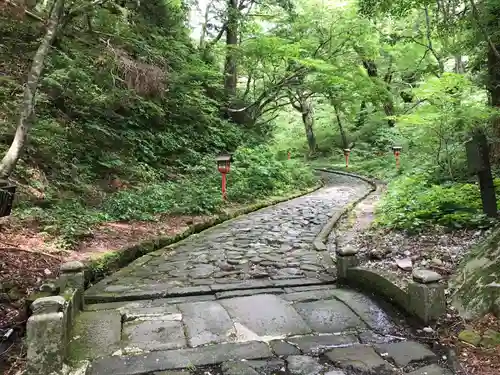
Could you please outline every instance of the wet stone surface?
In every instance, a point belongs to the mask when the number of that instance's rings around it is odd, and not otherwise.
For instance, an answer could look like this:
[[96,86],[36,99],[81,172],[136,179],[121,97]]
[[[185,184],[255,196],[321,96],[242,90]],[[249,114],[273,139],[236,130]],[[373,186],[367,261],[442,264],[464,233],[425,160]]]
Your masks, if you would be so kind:
[[[434,364],[431,369],[435,375],[449,375],[438,363],[438,357],[428,348],[416,342],[404,340],[404,329],[375,301],[360,293],[330,285],[311,285],[302,287],[284,286],[279,294],[257,294],[260,289],[250,290],[249,295],[209,300],[204,300],[204,296],[192,296],[190,300],[166,299],[109,304],[102,304],[103,309],[84,312],[83,317],[87,322],[103,321],[119,333],[121,324],[121,340],[115,338],[99,348],[99,356],[94,351],[87,375],[115,374],[128,375],[157,374],[178,375],[182,373],[194,375],[208,374],[215,375],[325,375],[400,374]],[[80,343],[103,342],[97,339],[107,332],[101,330],[79,331],[79,336],[73,338],[70,351],[80,348]],[[294,298],[298,292],[310,294],[309,302]],[[375,323],[384,322],[383,328]],[[85,354],[76,360],[89,357]]]
[[247,215],[191,237],[174,246],[149,254],[92,287],[86,293],[85,312],[77,317],[76,329],[69,350],[72,363],[90,359],[85,375],[349,375],[401,374],[412,370],[412,375],[449,375],[426,346],[404,339],[404,331],[396,314],[390,313],[369,297],[335,285],[330,268],[334,265],[328,251],[318,252],[312,248],[313,239],[336,210],[340,210],[368,190],[368,186],[349,177],[330,176],[328,186],[312,194]]
[[158,293],[151,298],[160,297],[162,292],[175,287],[208,287],[214,284],[230,284],[253,279],[266,279],[277,280],[313,277],[331,278],[328,269],[333,265],[327,252],[317,252],[312,247],[312,241],[331,216],[338,210],[342,210],[347,204],[363,195],[370,188],[366,184],[349,177],[328,174],[326,187],[305,196],[245,215],[193,236],[176,245],[157,251],[137,260],[108,278],[91,287],[86,293],[88,299],[101,296],[107,301],[127,295],[132,299],[137,298],[137,294],[154,289]]

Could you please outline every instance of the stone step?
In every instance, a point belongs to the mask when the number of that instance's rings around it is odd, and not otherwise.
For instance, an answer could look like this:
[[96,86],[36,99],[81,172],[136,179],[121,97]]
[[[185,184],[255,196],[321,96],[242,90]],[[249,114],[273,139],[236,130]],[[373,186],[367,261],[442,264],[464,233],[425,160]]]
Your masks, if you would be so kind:
[[200,296],[235,291],[252,290],[275,288],[284,288],[319,285],[334,285],[336,279],[332,277],[330,278],[308,278],[276,279],[252,279],[234,283],[205,285],[186,287],[173,287],[169,284],[153,284],[135,285],[127,287],[110,285],[102,290],[89,289],[84,296],[86,304],[91,304],[156,299],[160,298],[175,297]]
[[369,375],[377,374],[395,375],[411,371],[411,375],[452,375],[449,370],[438,364],[438,358],[424,346],[414,342],[405,342],[387,345],[382,347],[356,344],[352,345],[332,345],[320,356],[299,351],[302,346],[292,346],[296,351],[278,357],[273,350],[278,346],[254,341],[253,342],[212,345],[186,349],[159,351],[133,355],[117,355],[96,360],[87,368],[86,375],[144,375],[148,374],[161,375],[201,374],[222,375]]

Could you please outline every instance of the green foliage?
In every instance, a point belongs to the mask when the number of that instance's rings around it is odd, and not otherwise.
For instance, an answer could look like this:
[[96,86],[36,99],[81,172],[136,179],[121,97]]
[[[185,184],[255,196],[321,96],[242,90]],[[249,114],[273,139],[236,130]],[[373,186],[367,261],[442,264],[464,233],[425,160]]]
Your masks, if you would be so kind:
[[[174,181],[149,183],[129,189],[106,195],[98,205],[94,205],[84,199],[61,200],[49,207],[43,209],[27,205],[16,210],[16,215],[22,218],[30,218],[39,221],[47,233],[58,236],[61,246],[70,247],[83,238],[90,235],[97,224],[107,221],[118,221],[143,220],[150,221],[161,220],[162,215],[210,215],[220,213],[226,206],[221,197],[221,177],[212,156],[202,159],[198,165],[189,168],[187,174]],[[278,160],[273,152],[262,146],[255,148],[241,148],[236,151],[228,179],[228,199],[230,203],[249,204],[271,196],[281,196],[297,192],[313,185],[318,181],[311,169],[301,162],[289,160]]]
[[229,176],[232,186],[229,192],[229,199],[239,202],[243,202],[252,199],[264,198],[273,195],[282,195],[290,191],[303,189],[312,186],[316,180],[311,170],[302,163],[294,160],[278,160],[271,150],[261,146],[254,148],[241,148],[234,156],[234,169]]
[[[392,182],[388,187],[388,191],[378,209],[378,215],[376,223],[381,226],[413,232],[418,232],[437,225],[453,228],[462,228],[466,227],[479,228],[491,225],[491,221],[486,218],[483,214],[478,184],[466,183],[444,184],[437,185],[429,181],[429,176],[425,172],[412,175],[407,175]],[[495,184],[497,191],[497,196],[500,191],[500,179],[496,179]]]

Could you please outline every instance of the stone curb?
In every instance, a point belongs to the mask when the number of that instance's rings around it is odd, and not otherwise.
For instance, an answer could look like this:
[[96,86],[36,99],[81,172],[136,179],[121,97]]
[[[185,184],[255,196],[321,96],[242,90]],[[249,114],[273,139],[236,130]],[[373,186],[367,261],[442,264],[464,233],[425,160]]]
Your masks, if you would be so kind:
[[359,175],[342,171],[332,170],[325,168],[315,168],[315,170],[327,173],[337,174],[359,179],[363,181],[368,183],[371,187],[371,189],[356,200],[351,202],[340,211],[335,213],[327,222],[320,231],[313,241],[313,248],[317,251],[326,251],[327,249],[326,243],[329,236],[331,232],[342,217],[349,212],[359,203],[370,195],[378,189],[378,185],[375,181]]
[[[109,252],[86,263],[86,273],[85,277],[86,285],[96,282],[118,269],[123,267],[142,256],[157,250],[164,248],[174,248],[182,244],[189,237],[211,229],[216,227],[220,224],[229,222],[237,217],[285,202],[311,193],[324,187],[324,182],[320,181],[315,186],[287,196],[277,197],[249,205],[230,213],[223,213],[205,222],[192,225],[183,232],[173,236],[159,237],[141,242],[132,246]],[[111,258],[107,261],[106,257]]]
[[[392,281],[390,275],[384,275],[384,272],[357,266],[356,254],[348,256],[340,256],[339,262],[337,262],[338,272],[344,272],[343,276],[341,280],[343,283],[377,295],[397,306],[411,316],[415,317],[426,324],[433,322],[446,313],[445,284],[439,280],[429,281],[422,280],[415,278],[408,284],[406,288],[402,288]],[[432,271],[422,270],[425,272],[434,272]],[[399,276],[394,273],[394,278]]]
[[60,269],[61,273],[56,283],[46,283],[41,290],[29,296],[26,301],[26,307],[29,318],[27,324],[27,362],[26,375],[43,375],[51,373],[59,373],[63,367],[74,320],[77,314],[84,309],[85,300],[84,295],[85,286],[96,280],[146,254],[162,248],[178,246],[188,237],[213,228],[222,223],[230,221],[240,216],[309,194],[325,186],[321,179],[314,187],[283,197],[276,197],[250,205],[229,213],[224,213],[206,222],[193,225],[183,232],[175,236],[169,237],[161,237],[145,241],[130,247],[108,253],[85,264],[75,261],[62,264]]
[[[404,290],[392,281],[390,276],[386,276],[381,272],[359,267],[358,249],[348,248],[342,249],[336,248],[337,260],[336,264],[338,280],[344,283],[378,295],[396,305],[410,315],[420,320],[426,324],[436,320],[446,312],[445,284],[440,282],[440,278],[430,280],[420,277],[419,272],[431,274],[435,272],[424,270],[419,270],[413,275],[413,279]],[[380,190],[384,182],[347,172],[332,170],[325,168],[317,168],[316,170],[329,173],[334,173],[360,179],[370,184],[372,188],[360,198],[346,206],[340,213],[335,214],[323,228],[315,239],[313,245],[315,249],[321,251],[327,249],[325,243],[329,235],[342,216],[349,212],[360,202],[371,194]]]

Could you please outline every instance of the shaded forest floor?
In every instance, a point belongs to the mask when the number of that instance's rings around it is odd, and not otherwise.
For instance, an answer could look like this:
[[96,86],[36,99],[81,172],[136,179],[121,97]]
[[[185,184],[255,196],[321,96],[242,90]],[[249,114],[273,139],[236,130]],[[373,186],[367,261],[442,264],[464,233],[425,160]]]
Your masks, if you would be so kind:
[[[0,373],[7,375],[14,374],[23,364],[23,350],[22,343],[16,339],[24,334],[24,327],[27,318],[25,300],[28,295],[39,288],[42,283],[57,277],[61,263],[71,260],[78,260],[85,261],[98,254],[115,249],[120,249],[157,236],[174,236],[183,232],[194,224],[210,221],[211,216],[166,216],[155,222],[140,221],[136,222],[114,222],[101,224],[93,230],[93,236],[83,240],[72,250],[61,250],[53,238],[41,232],[36,224],[18,220],[14,218],[4,219],[0,223]],[[2,335],[11,334],[10,339],[2,341]],[[12,334],[8,333],[10,328],[14,330]]]

